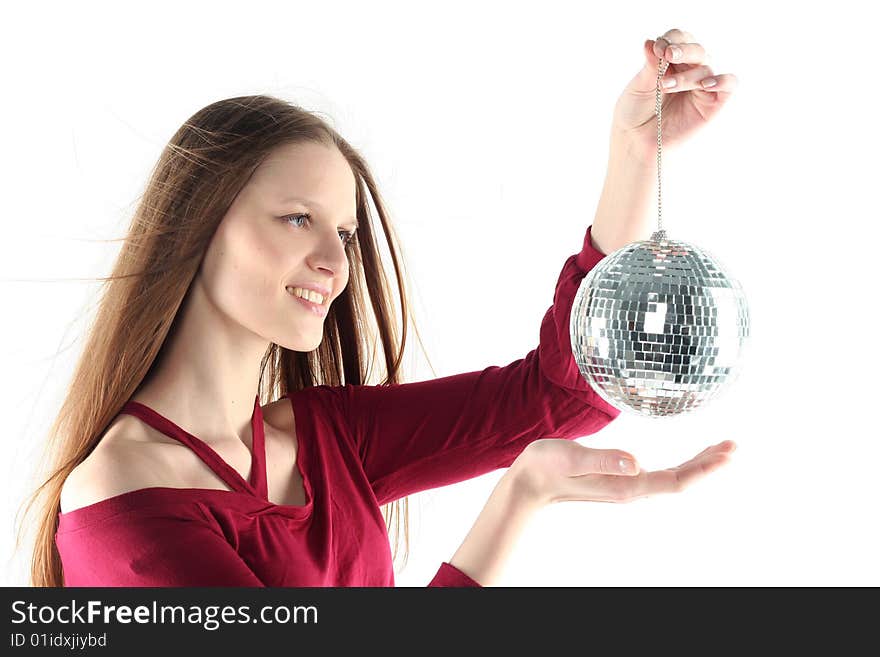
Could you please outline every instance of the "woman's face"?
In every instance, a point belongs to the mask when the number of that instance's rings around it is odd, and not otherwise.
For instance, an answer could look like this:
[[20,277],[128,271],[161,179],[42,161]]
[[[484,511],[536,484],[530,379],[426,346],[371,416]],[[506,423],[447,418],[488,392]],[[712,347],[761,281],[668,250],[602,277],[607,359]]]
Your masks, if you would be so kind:
[[[264,160],[231,205],[211,241],[197,279],[209,301],[222,315],[264,339],[292,350],[306,352],[317,348],[322,338],[324,317],[330,304],[347,285],[349,272],[344,241],[356,227],[356,189],[354,175],[347,161],[336,148],[313,143],[283,145]],[[293,287],[316,285],[328,290],[316,313],[313,305],[295,296]]]

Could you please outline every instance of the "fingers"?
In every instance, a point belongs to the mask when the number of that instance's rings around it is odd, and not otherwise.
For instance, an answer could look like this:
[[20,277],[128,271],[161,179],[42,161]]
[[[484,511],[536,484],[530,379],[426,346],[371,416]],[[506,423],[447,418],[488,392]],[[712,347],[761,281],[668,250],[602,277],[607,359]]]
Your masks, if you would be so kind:
[[694,483],[728,462],[730,452],[718,449],[710,448],[710,449],[687,462],[674,468],[648,473],[641,485],[633,492],[631,500],[658,494],[682,492]]
[[671,93],[692,90],[696,90],[716,92],[732,92],[739,82],[734,74],[722,74],[714,75],[710,67],[706,66],[701,66],[683,72],[664,75],[660,80],[661,91]]
[[708,447],[691,459],[688,463],[708,453],[715,451],[721,451],[729,454],[736,450],[736,443],[731,440],[725,440],[720,443]]
[[[656,42],[660,42],[659,46],[655,46],[655,53],[659,59],[659,57],[664,57],[663,50],[669,45],[695,42],[694,36],[690,33],[679,29],[674,28],[669,30],[655,40]],[[657,47],[662,48],[658,53]]]
[[647,473],[638,481],[634,482],[626,501],[658,494],[681,492],[697,481],[728,462],[730,454],[736,449],[736,445],[733,441],[727,440],[707,448],[691,459],[676,467]]
[[[554,501],[569,500],[598,501],[625,503],[652,495],[681,492],[699,480],[728,462],[730,456],[737,446],[733,441],[725,440],[704,450],[691,459],[676,467],[651,472],[643,471],[633,476],[610,476],[605,472],[570,478],[569,487]],[[604,450],[592,450],[598,452]]]
[[[734,74],[714,74],[709,64],[709,56],[701,44],[695,42],[691,33],[673,28],[652,42],[651,50],[655,57],[665,59],[668,63],[680,66],[668,68],[666,74],[660,81],[660,87],[663,92],[670,93],[693,90],[730,93],[734,91],[739,81]],[[680,65],[691,65],[686,68]]]
[[676,28],[672,28],[659,37],[657,38],[665,38],[671,40],[671,42],[688,41],[693,41],[693,35],[690,33]]
[[586,474],[599,474],[617,476],[626,475],[630,476],[638,474],[640,470],[638,463],[634,456],[622,450],[606,450],[587,448],[583,448],[577,451],[578,459],[571,476],[580,476]]
[[703,64],[707,62],[708,56],[703,46],[699,43],[677,42],[671,42],[663,39],[659,39],[653,42],[653,53],[658,59],[662,58],[673,64]]

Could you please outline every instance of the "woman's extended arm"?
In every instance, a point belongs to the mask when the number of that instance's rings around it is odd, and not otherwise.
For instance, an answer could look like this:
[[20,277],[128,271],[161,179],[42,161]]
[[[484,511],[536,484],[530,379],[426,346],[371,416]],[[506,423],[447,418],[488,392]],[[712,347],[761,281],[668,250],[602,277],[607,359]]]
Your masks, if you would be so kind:
[[334,429],[346,441],[359,460],[380,506],[419,491],[452,484],[509,466],[528,443],[546,437],[571,439],[595,433],[619,416],[621,411],[604,401],[580,373],[571,350],[569,323],[572,303],[583,277],[606,256],[591,245],[588,227],[580,251],[567,258],[558,277],[551,306],[546,310],[538,331],[538,346],[522,357],[504,365],[412,383],[379,385],[316,386],[301,393],[328,402],[328,417],[333,417]]

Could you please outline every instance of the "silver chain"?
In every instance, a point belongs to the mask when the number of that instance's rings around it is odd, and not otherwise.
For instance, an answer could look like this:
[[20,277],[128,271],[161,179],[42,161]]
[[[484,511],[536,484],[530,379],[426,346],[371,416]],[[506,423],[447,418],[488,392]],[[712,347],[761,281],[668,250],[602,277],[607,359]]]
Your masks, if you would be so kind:
[[651,239],[657,241],[666,240],[666,234],[662,226],[661,178],[661,147],[662,103],[661,78],[665,73],[669,64],[668,62],[661,58],[659,62],[659,66],[655,94],[656,98],[655,109],[657,117],[657,165],[658,187],[658,230],[652,235]]

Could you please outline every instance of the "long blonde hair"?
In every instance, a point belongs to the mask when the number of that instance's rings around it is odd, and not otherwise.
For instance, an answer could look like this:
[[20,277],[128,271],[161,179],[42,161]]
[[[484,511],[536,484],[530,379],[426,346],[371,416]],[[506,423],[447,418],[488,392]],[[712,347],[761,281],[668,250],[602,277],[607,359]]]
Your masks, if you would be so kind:
[[[62,568],[55,541],[62,486],[69,473],[91,453],[115,416],[149,374],[176,319],[213,234],[236,196],[268,153],[282,144],[312,142],[336,147],[348,161],[356,179],[358,234],[347,250],[350,268],[349,282],[325,316],[322,342],[313,352],[296,352],[272,343],[265,354],[260,375],[259,392],[262,404],[308,386],[368,383],[375,354],[367,355],[370,341],[375,348],[374,329],[380,339],[386,372],[379,385],[398,383],[411,309],[404,282],[403,255],[372,175],[362,156],[320,117],[293,104],[265,94],[224,99],[200,109],[177,130],[160,155],[138,205],[111,275],[103,279],[97,310],[63,402],[49,432],[46,448],[51,473],[28,499],[25,517],[40,498],[31,566],[32,586],[64,586]],[[398,333],[392,294],[376,242],[367,201],[367,191],[375,207],[392,260],[402,314],[402,337]],[[395,520],[394,560],[398,555],[402,515],[406,543],[405,562],[409,552],[409,508],[407,497],[381,507],[388,532]],[[374,317],[366,315],[367,300]]]

